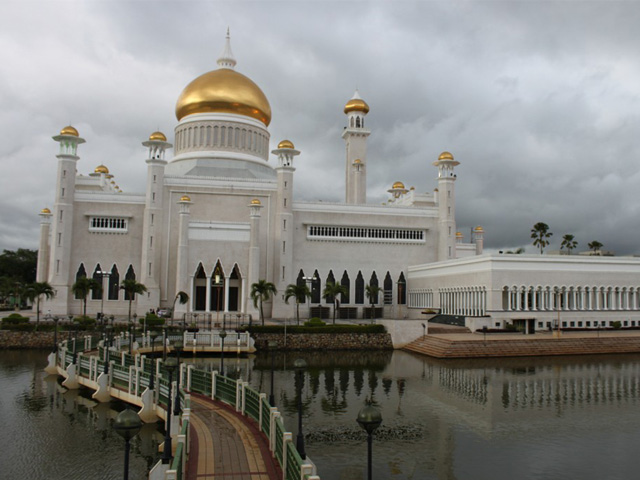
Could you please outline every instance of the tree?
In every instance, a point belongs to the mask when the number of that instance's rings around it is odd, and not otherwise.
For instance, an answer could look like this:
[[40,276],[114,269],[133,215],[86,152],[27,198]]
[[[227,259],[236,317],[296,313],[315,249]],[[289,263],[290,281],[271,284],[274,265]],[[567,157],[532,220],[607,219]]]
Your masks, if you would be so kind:
[[376,285],[366,285],[365,289],[365,293],[371,305],[371,319],[373,324],[375,304],[378,298],[379,293],[382,291],[382,288]]
[[565,234],[562,241],[561,246],[561,251],[564,246],[567,250],[569,256],[570,255],[572,250],[576,248],[578,244],[578,242],[574,239],[574,235],[569,234]]
[[7,277],[24,284],[29,284],[35,282],[36,278],[37,262],[38,251],[34,250],[20,248],[15,251],[5,250],[0,255],[0,277]]
[[186,292],[182,291],[178,291],[174,299],[171,314],[172,320],[174,316],[176,302],[178,302],[182,305],[186,304],[189,300],[189,296]]
[[40,302],[43,295],[46,299],[50,299],[54,297],[56,293],[52,286],[47,282],[35,282],[28,286],[26,292],[28,297],[31,301],[36,300],[36,331],[39,325],[40,313]]
[[285,303],[289,304],[288,303],[289,298],[295,297],[296,303],[296,312],[297,324],[300,325],[299,308],[301,303],[305,303],[307,298],[311,297],[311,292],[309,288],[306,284],[289,284],[285,291]]
[[587,244],[590,250],[594,250],[593,251],[592,255],[598,255],[598,253],[603,246],[603,244],[598,241],[593,241]]
[[274,284],[263,279],[251,285],[251,290],[250,295],[253,301],[254,307],[259,308],[259,312],[262,326],[264,326],[264,322],[263,303],[269,301],[277,292],[276,286]]
[[539,222],[534,225],[531,231],[531,236],[534,240],[533,245],[540,248],[540,252],[542,255],[544,247],[550,244],[549,239],[553,234],[549,230],[549,226],[543,222]]
[[525,253],[525,248],[521,247],[520,247],[517,249],[512,251],[512,250],[507,251],[504,253],[509,254],[521,254]]
[[339,302],[337,296],[338,294],[347,295],[348,291],[347,287],[339,283],[334,283],[328,282],[325,286],[323,293],[323,298],[328,301],[333,301],[334,308],[333,311],[333,324],[335,324],[336,316],[336,312],[339,307]]
[[82,299],[83,303],[83,317],[86,317],[87,297],[91,291],[95,291],[102,292],[102,285],[95,279],[82,276],[72,285],[72,291],[75,297]]
[[128,322],[132,321],[131,320],[131,315],[132,303],[135,298],[135,294],[142,294],[148,291],[145,285],[138,282],[133,278],[129,278],[131,279],[126,279],[121,282],[120,289],[125,291],[125,298],[128,298],[129,303],[128,314]]

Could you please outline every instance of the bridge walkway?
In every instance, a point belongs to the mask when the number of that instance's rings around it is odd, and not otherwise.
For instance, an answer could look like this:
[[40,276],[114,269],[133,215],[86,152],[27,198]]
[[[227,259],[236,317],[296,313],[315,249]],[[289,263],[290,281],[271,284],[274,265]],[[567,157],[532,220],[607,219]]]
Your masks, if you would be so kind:
[[269,449],[266,437],[259,430],[255,422],[239,414],[230,406],[222,402],[191,393],[191,442],[189,459],[187,465],[187,480],[271,480],[282,479],[282,471]]

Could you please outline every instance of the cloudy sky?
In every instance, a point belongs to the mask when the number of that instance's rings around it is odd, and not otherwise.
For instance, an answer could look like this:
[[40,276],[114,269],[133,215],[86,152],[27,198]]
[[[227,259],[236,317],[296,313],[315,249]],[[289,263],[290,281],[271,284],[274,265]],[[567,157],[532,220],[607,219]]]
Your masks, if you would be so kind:
[[456,185],[458,227],[468,240],[470,227],[483,225],[487,247],[495,251],[525,247],[533,253],[529,231],[538,220],[547,223],[554,234],[551,249],[558,249],[562,234],[575,234],[580,250],[596,239],[618,254],[640,253],[640,1],[269,1],[55,1],[0,1],[0,158],[4,167],[0,182],[0,248],[38,247],[40,209],[53,204],[57,146],[51,137],[67,124],[73,124],[87,142],[79,148],[78,171],[86,174],[102,163],[107,164],[123,191],[143,191],[146,168],[143,141],[157,128],[173,140],[175,102],[182,89],[197,76],[216,67],[227,27],[231,29],[232,48],[238,63],[236,69],[256,81],[273,106],[272,145],[287,137],[303,152],[296,162],[296,197],[307,200],[342,201],[344,194],[344,144],[340,134],[346,119],[341,109],[357,87],[369,107],[368,198],[371,203],[386,201],[391,184],[398,180],[423,192],[436,188],[435,158],[446,149],[460,161]]

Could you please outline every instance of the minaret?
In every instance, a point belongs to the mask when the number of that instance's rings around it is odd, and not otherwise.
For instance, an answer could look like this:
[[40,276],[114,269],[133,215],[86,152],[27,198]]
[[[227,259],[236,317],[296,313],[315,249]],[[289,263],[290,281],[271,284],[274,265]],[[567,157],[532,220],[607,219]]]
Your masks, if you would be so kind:
[[259,226],[260,222],[262,205],[259,199],[255,198],[249,203],[250,213],[250,234],[249,257],[249,262],[247,280],[247,284],[249,288],[245,288],[246,298],[246,306],[244,311],[247,313],[256,313],[257,311],[253,305],[250,293],[251,289],[251,285],[258,282],[260,278],[260,267]]
[[188,235],[190,216],[190,207],[192,204],[190,197],[185,194],[178,200],[179,210],[179,221],[178,244],[176,264],[176,290],[172,298],[180,291],[187,293],[190,297],[190,301],[186,304],[176,303],[174,315],[179,317],[188,311],[188,304],[193,302],[193,292],[191,292],[188,274],[189,242]]
[[[272,153],[278,156],[278,165],[275,169],[277,173],[277,187],[278,197],[276,209],[275,250],[276,267],[275,274],[275,284],[278,291],[283,294],[289,284],[294,283],[293,260],[293,184],[295,168],[293,166],[293,159],[300,153],[289,140],[282,140]],[[276,302],[276,305],[282,305],[282,302]]]
[[481,226],[477,226],[474,230],[474,239],[476,247],[476,255],[482,255],[483,251],[483,239],[484,231],[482,227]]
[[438,238],[438,253],[437,260],[440,261],[456,258],[456,233],[455,210],[455,190],[454,188],[456,176],[453,168],[459,164],[450,152],[442,152],[438,159],[433,165],[438,167],[438,196],[439,216],[438,225],[439,229]]
[[55,313],[67,313],[70,285],[75,281],[71,277],[71,267],[70,263],[72,244],[74,197],[75,191],[76,164],[79,159],[77,155],[77,146],[85,142],[74,127],[68,126],[61,130],[60,134],[52,138],[61,145],[59,151],[55,201],[53,211],[51,241],[48,274],[48,281],[57,293],[52,305]]
[[41,219],[40,222],[40,239],[37,262],[36,282],[44,282],[48,281],[48,269],[49,265],[50,241],[49,239],[52,214],[48,207],[41,210],[39,215]]
[[347,125],[343,131],[342,136],[346,144],[346,163],[345,200],[347,204],[362,204],[366,203],[366,138],[372,133],[364,128],[365,121],[365,117],[369,111],[369,107],[356,90],[355,94],[347,103],[344,108],[344,112],[347,116]]
[[[145,208],[143,222],[141,268],[140,282],[146,286],[148,295],[141,295],[137,301],[138,313],[146,312],[150,308],[159,308],[161,299],[160,292],[160,274],[163,227],[163,209],[164,173],[166,164],[165,155],[167,149],[172,147],[162,132],[156,131],[150,135],[148,140],[141,144],[148,148],[147,169],[147,178]],[[172,292],[165,292],[165,297],[173,299]]]

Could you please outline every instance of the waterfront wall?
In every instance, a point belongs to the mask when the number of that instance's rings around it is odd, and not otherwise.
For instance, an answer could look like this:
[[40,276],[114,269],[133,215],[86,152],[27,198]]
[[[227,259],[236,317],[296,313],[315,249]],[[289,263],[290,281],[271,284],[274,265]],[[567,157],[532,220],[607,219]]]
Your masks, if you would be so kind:
[[[54,338],[54,332],[22,332],[16,331],[0,330],[0,349],[52,349]],[[60,334],[58,339],[61,339]]]
[[388,333],[336,333],[292,334],[272,333],[252,333],[255,343],[256,350],[268,350],[268,343],[274,341],[278,350],[378,350],[393,349],[393,345],[391,337]]

